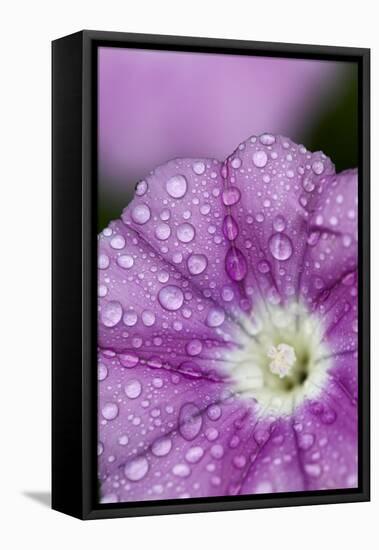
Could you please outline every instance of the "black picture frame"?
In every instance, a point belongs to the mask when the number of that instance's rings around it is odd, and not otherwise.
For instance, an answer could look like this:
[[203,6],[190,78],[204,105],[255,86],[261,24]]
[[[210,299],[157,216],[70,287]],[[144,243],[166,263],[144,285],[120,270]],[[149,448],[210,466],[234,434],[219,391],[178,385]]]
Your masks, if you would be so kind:
[[[370,499],[370,282],[370,74],[370,50],[359,48],[273,43],[92,31],[86,30],[55,40],[52,44],[52,116],[53,243],[52,382],[52,508],[81,519],[113,518],[118,517],[336,503],[366,501]],[[97,321],[96,265],[97,171],[97,48],[101,45],[163,50],[271,56],[310,59],[353,61],[358,64],[359,88],[359,381],[359,488],[293,493],[113,504],[102,505],[97,503],[97,425],[96,421],[97,403],[96,355]]]

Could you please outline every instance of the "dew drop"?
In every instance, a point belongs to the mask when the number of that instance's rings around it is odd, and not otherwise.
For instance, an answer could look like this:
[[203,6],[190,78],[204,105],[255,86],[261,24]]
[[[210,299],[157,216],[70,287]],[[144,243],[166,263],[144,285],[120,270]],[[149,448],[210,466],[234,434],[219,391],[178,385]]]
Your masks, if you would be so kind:
[[139,397],[142,391],[142,386],[138,379],[133,379],[131,380],[130,380],[125,384],[124,389],[126,396],[131,399],[135,399]]
[[179,415],[179,430],[183,438],[187,440],[192,440],[197,437],[201,429],[202,423],[202,419],[201,412],[197,405],[193,403],[185,403],[181,408]]
[[210,309],[206,320],[206,324],[210,327],[217,327],[221,325],[224,322],[225,318],[225,313],[223,309],[216,307]]
[[155,316],[154,312],[153,312],[149,310],[144,310],[141,316],[143,324],[148,327],[154,325],[156,317]]
[[272,134],[265,133],[260,136],[259,140],[262,144],[267,146],[272,145],[275,143],[276,139]]
[[118,324],[122,317],[123,312],[122,307],[120,303],[116,301],[111,301],[104,305],[101,311],[101,320],[105,327],[112,327]]
[[164,287],[159,291],[158,299],[160,303],[163,308],[169,311],[174,311],[178,310],[182,306],[184,301],[184,297],[183,293],[180,288],[174,285],[168,285]]
[[193,163],[192,168],[195,174],[200,175],[202,175],[205,171],[205,167],[206,169],[204,162],[200,161],[196,161],[198,162]]
[[141,196],[142,196],[147,192],[148,186],[147,182],[145,180],[141,180],[141,181],[137,183],[135,191],[136,195]]
[[103,381],[107,376],[108,374],[108,370],[106,366],[103,363],[99,363],[98,366],[98,379],[99,381]]
[[236,239],[239,233],[239,229],[237,224],[235,220],[232,215],[228,215],[224,217],[223,226],[223,232],[225,236],[228,240],[232,241]]
[[205,255],[201,254],[192,254],[188,257],[187,261],[187,265],[189,272],[193,275],[198,275],[202,273],[203,273],[207,266],[208,262],[207,258]]
[[152,453],[157,457],[162,457],[167,455],[170,451],[172,447],[172,443],[171,439],[165,437],[155,441],[152,446]]
[[272,255],[275,259],[283,261],[288,259],[292,256],[293,249],[291,241],[285,234],[281,233],[276,233],[271,236],[269,243],[269,248]]
[[302,433],[298,438],[298,440],[299,448],[305,451],[310,449],[313,446],[315,439],[314,435],[309,433]]
[[156,228],[155,231],[155,235],[157,239],[162,240],[166,240],[170,237],[171,233],[171,229],[169,225],[165,223],[159,223]]
[[139,359],[138,358],[135,354],[126,352],[119,355],[120,364],[124,367],[127,368],[131,368],[135,367],[138,363]]
[[273,226],[274,230],[278,232],[282,232],[285,228],[286,226],[286,222],[283,216],[279,215],[277,216],[276,216],[273,222]]
[[262,167],[266,166],[268,159],[267,155],[265,151],[255,151],[253,155],[253,162],[255,166],[259,168],[264,168]]
[[222,192],[222,199],[225,206],[231,206],[235,204],[240,200],[241,196],[240,190],[236,187],[229,187]]
[[183,463],[178,463],[180,464],[177,464],[173,467],[172,472],[175,476],[180,477],[187,477],[190,475],[191,471],[191,470],[188,465]]
[[107,269],[109,266],[110,262],[109,257],[105,254],[100,254],[98,258],[98,268],[101,269]]
[[313,464],[309,463],[311,464],[305,464],[304,467],[305,472],[311,477],[319,477],[321,473],[321,468],[319,464]]
[[202,342],[198,339],[194,339],[189,342],[186,346],[186,350],[189,356],[196,356],[200,354],[202,350],[203,346]]
[[142,225],[148,222],[150,218],[151,214],[150,210],[148,206],[144,204],[138,204],[138,205],[134,207],[131,214],[132,220],[136,223],[140,225]]
[[124,469],[124,473],[127,479],[131,481],[139,481],[145,477],[149,469],[149,465],[147,459],[144,457],[138,457],[133,459],[126,464]]
[[125,238],[121,235],[116,235],[111,239],[110,244],[111,247],[117,250],[120,250],[124,248],[126,243],[125,240]]
[[324,165],[322,161],[314,161],[312,165],[312,169],[315,174],[318,175],[322,174],[324,170]]
[[182,175],[175,175],[168,179],[166,183],[166,188],[167,192],[171,197],[176,198],[182,198],[186,194],[187,190],[187,182],[186,178]]
[[132,256],[128,255],[122,255],[117,258],[117,264],[121,267],[125,269],[130,269],[134,264],[134,260]]
[[188,462],[192,463],[196,463],[200,461],[204,454],[204,450],[199,446],[194,446],[196,447],[191,447],[186,453],[185,457]]
[[214,421],[216,421],[220,418],[222,413],[221,408],[219,405],[215,404],[214,405],[210,405],[207,410],[207,414],[210,419]]
[[269,272],[270,270],[270,266],[268,262],[264,260],[263,260],[258,263],[258,269],[260,273],[265,274]]
[[188,243],[192,241],[194,239],[195,235],[195,230],[193,226],[189,223],[182,223],[177,229],[177,237],[180,241],[184,243]]
[[225,258],[225,268],[227,273],[231,279],[235,281],[239,281],[243,280],[247,273],[247,262],[245,257],[239,249],[235,247],[231,247],[228,251]]
[[119,409],[118,408],[117,404],[112,402],[109,402],[104,404],[101,411],[102,412],[102,416],[107,420],[112,420],[118,416]]
[[242,163],[240,159],[241,158],[235,157],[231,162],[231,166],[235,169],[241,168],[240,167]]

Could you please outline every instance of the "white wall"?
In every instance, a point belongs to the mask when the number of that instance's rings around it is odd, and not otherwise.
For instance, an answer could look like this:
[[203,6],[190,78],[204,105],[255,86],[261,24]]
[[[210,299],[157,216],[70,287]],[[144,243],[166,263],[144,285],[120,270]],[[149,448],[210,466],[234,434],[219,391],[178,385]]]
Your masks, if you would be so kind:
[[[21,2],[4,2],[2,6],[0,84],[1,196],[0,204],[1,310],[0,452],[1,469],[0,486],[0,539],[7,538],[4,548],[79,548],[83,545],[90,549],[133,548],[172,549],[207,548],[210,544],[212,549],[241,548],[320,549],[370,547],[376,538],[379,507],[376,497],[378,482],[377,436],[373,442],[373,503],[358,504],[103,521],[83,523],[52,511],[24,493],[48,491],[50,478],[50,209],[50,40],[83,28],[292,42],[371,47],[373,56],[372,99],[378,98],[378,39],[377,20],[374,0],[347,1],[243,0],[145,1],[34,0]],[[379,229],[377,177],[378,125],[376,101],[373,106],[373,172],[373,251]],[[374,430],[379,406],[375,372],[373,372]],[[378,349],[375,327],[379,314],[374,306],[373,357]],[[378,258],[373,256],[373,281],[378,280]],[[373,304],[378,296],[378,288],[373,287]]]

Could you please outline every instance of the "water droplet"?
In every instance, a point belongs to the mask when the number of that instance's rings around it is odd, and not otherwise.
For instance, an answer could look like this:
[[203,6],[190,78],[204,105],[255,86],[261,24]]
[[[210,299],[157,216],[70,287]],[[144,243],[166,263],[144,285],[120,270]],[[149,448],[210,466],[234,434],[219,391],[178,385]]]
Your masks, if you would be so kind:
[[309,463],[311,464],[305,464],[304,467],[305,472],[311,477],[319,477],[321,473],[321,468],[319,464],[313,464]]
[[105,327],[112,327],[118,324],[122,317],[123,312],[122,307],[120,303],[116,301],[107,302],[103,307],[101,311],[101,320]]
[[273,226],[274,230],[278,232],[282,232],[285,229],[286,225],[286,221],[283,216],[279,215],[277,216],[276,216],[273,222]]
[[221,325],[224,322],[225,318],[225,313],[223,309],[215,307],[216,308],[211,308],[209,312],[207,317],[206,322],[209,327],[217,327]]
[[237,224],[235,220],[232,215],[228,215],[224,217],[223,226],[223,232],[225,236],[228,240],[232,241],[236,239],[239,233],[239,229]]
[[107,269],[109,266],[110,262],[109,257],[105,254],[100,254],[98,258],[98,268],[101,269]]
[[220,444],[216,444],[212,446],[210,452],[212,457],[216,459],[220,459],[223,457],[224,453],[224,449],[222,445]]
[[122,446],[126,446],[128,444],[129,440],[128,436],[125,434],[118,436],[118,444]]
[[201,412],[197,405],[193,403],[185,403],[181,408],[179,415],[179,430],[184,439],[188,440],[192,440],[197,437],[201,429],[202,423],[202,419]]
[[141,316],[143,324],[148,327],[154,325],[156,317],[155,316],[154,312],[153,312],[149,310],[144,310]]
[[203,346],[201,341],[197,339],[194,339],[189,342],[186,346],[186,350],[189,356],[196,356],[200,354],[202,350]]
[[231,206],[235,204],[240,200],[241,196],[240,190],[236,187],[229,187],[222,192],[222,199],[225,206]]
[[271,236],[269,243],[269,248],[271,253],[275,259],[283,261],[288,259],[291,257],[293,250],[291,240],[285,234],[281,233],[276,233]]
[[107,376],[108,374],[108,370],[106,366],[102,363],[99,363],[98,366],[98,380],[100,381],[104,380]]
[[184,297],[183,293],[180,288],[174,285],[168,285],[164,287],[159,291],[158,299],[160,303],[163,308],[169,311],[174,311],[178,310],[182,306],[184,301]]
[[205,255],[201,254],[192,254],[188,257],[187,261],[187,265],[189,272],[193,275],[197,275],[203,273],[207,266],[208,262],[207,258]]
[[259,139],[262,144],[265,145],[269,146],[274,144],[276,140],[275,136],[271,135],[272,134],[264,133],[266,134],[262,134]]
[[149,463],[145,457],[138,457],[133,459],[126,464],[124,469],[124,473],[127,479],[131,481],[139,481],[145,477],[149,469]]
[[124,389],[126,396],[131,399],[135,399],[139,397],[142,391],[142,386],[138,379],[133,379],[131,380],[130,380],[125,384]]
[[126,243],[125,240],[125,238],[121,235],[116,235],[116,236],[112,238],[110,242],[110,246],[115,249],[120,250],[124,248]]
[[204,162],[200,161],[196,161],[198,162],[193,163],[192,167],[195,174],[200,175],[202,175],[205,171],[205,167],[206,169]]
[[210,405],[207,410],[207,414],[210,419],[214,421],[216,421],[221,417],[222,411],[220,406],[216,404],[212,404],[214,405]]
[[310,449],[313,446],[315,439],[314,435],[309,433],[303,433],[299,435],[298,440],[299,448],[305,451]]
[[240,167],[242,163],[240,158],[236,157],[231,161],[231,166],[235,169],[241,168]]
[[336,412],[332,409],[329,408],[329,409],[323,411],[322,415],[321,416],[321,420],[324,424],[328,424],[329,425],[334,423],[336,419]]
[[97,455],[99,456],[103,453],[104,449],[104,446],[101,441],[99,441],[97,447]]
[[171,197],[176,198],[182,198],[186,194],[187,190],[187,182],[186,178],[182,175],[176,175],[168,179],[166,183],[166,188],[167,192]]
[[132,311],[126,311],[123,317],[123,323],[127,326],[134,326],[137,322],[138,318],[136,312]]
[[170,237],[171,233],[171,229],[169,225],[165,223],[159,223],[156,228],[155,231],[155,235],[157,239],[162,240],[166,240]]
[[101,413],[102,411],[102,416],[107,420],[112,420],[118,416],[119,409],[118,408],[117,404],[112,402],[106,402],[102,408]]
[[191,471],[191,470],[188,465],[183,463],[178,463],[180,464],[177,464],[173,467],[172,472],[175,476],[182,477],[187,477],[190,475]]
[[172,441],[168,437],[164,437],[155,441],[152,446],[152,453],[157,457],[162,457],[167,455],[170,451],[172,447]]
[[184,243],[188,243],[192,241],[194,239],[195,235],[195,230],[193,226],[189,223],[182,223],[177,229],[177,237],[180,241]]
[[128,255],[122,255],[117,258],[117,264],[121,267],[125,269],[129,269],[133,266],[134,262],[134,260],[132,256]]
[[312,168],[313,172],[317,175],[319,175],[323,173],[325,167],[322,161],[315,161],[314,163],[313,161]]
[[259,168],[262,168],[267,165],[268,159],[267,155],[265,151],[255,151],[253,155],[253,162],[255,166]]
[[225,262],[225,268],[227,273],[231,279],[235,281],[239,281],[243,280],[247,273],[247,262],[245,257],[239,249],[235,247],[230,247],[226,255]]
[[268,262],[264,260],[263,260],[258,263],[258,271],[259,269],[260,273],[265,274],[269,272],[270,270],[270,266]]
[[185,457],[188,462],[192,463],[196,463],[200,461],[204,454],[204,450],[199,446],[194,446],[196,447],[191,447],[186,453]]
[[148,220],[149,221],[151,214],[150,210],[148,206],[144,204],[138,204],[138,205],[134,207],[131,214],[132,220],[136,223],[140,225],[146,224]]
[[148,186],[147,182],[145,180],[141,180],[141,181],[137,183],[135,191],[136,195],[141,196],[142,196],[147,192]]
[[119,359],[121,366],[127,368],[131,368],[135,367],[138,363],[139,359],[137,358],[139,357],[134,354],[129,352],[126,352],[119,355]]

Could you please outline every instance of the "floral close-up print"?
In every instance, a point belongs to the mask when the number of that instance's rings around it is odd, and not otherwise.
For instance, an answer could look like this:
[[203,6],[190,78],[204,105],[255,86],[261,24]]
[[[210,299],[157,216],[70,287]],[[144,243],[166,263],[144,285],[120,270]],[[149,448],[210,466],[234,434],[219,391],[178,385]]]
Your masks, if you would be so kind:
[[262,132],[234,144],[221,160],[203,156],[174,158],[154,166],[139,179],[131,202],[119,205],[119,215],[109,220],[98,234],[98,463],[99,497],[102,503],[128,502],[346,489],[358,486],[357,381],[358,318],[357,293],[357,229],[358,175],[354,167],[336,171],[333,158],[277,133]]

